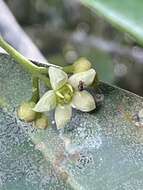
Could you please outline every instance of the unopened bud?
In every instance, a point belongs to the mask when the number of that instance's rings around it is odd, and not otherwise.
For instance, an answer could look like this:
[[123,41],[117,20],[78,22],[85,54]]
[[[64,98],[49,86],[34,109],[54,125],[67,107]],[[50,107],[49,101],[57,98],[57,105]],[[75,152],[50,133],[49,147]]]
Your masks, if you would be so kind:
[[37,118],[34,122],[34,126],[35,128],[44,129],[48,127],[48,119],[46,115],[42,114],[41,116]]
[[73,67],[74,68],[73,71],[75,73],[83,72],[89,70],[91,68],[91,64],[86,58],[82,57],[80,58],[76,61],[74,62]]
[[22,120],[24,120],[26,122],[33,122],[31,121],[35,120],[36,116],[36,112],[32,110],[35,106],[35,103],[31,101],[27,102],[22,103],[20,107],[19,108],[17,113],[19,118]]

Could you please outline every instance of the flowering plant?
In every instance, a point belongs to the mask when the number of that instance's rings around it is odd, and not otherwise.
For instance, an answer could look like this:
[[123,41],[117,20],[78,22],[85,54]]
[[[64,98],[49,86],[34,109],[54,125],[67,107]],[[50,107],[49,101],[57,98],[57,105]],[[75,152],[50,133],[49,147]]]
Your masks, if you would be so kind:
[[[60,69],[53,67],[49,67],[49,76],[52,88],[52,90],[47,91],[43,96],[38,102],[33,110],[37,112],[42,112],[49,111],[55,108],[55,119],[57,127],[57,128],[61,128],[70,120],[72,113],[72,107],[79,110],[86,112],[88,112],[94,110],[96,106],[95,103],[93,96],[87,91],[83,90],[86,86],[87,87],[93,83],[96,73],[94,69],[90,69],[90,70],[74,74],[68,78],[68,76],[65,72]],[[80,84],[81,85],[82,85],[82,90],[81,88]]]
[[[12,47],[0,37],[0,46],[3,48],[18,62],[32,74],[32,96],[30,100],[25,102],[21,104],[18,110],[18,117],[26,122],[33,122],[35,126],[42,129],[48,127],[48,117],[42,112],[48,112],[55,109],[55,117],[56,125],[58,129],[64,127],[66,123],[70,121],[72,114],[72,108],[85,112],[90,112],[96,108],[96,103],[93,96],[86,89],[91,86],[95,81],[96,75],[96,71],[91,67],[91,63],[85,58],[81,58],[71,65],[64,67],[58,67],[54,65],[49,64],[48,67],[40,67],[34,64],[23,56]],[[48,90],[41,98],[39,91],[39,81],[42,80],[48,86]]]

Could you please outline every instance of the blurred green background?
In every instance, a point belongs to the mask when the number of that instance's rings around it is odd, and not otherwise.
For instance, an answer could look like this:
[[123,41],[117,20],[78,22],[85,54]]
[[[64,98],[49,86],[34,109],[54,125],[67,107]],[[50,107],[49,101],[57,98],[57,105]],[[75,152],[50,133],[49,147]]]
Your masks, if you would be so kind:
[[98,16],[86,7],[81,4],[78,0],[5,0],[18,22],[39,48],[49,62],[56,64],[63,65],[70,64],[79,57],[83,56],[88,58],[96,69],[99,74],[100,79],[106,82],[112,83],[143,96],[143,49],[137,45],[133,38],[126,33],[122,33],[114,28],[102,18]]

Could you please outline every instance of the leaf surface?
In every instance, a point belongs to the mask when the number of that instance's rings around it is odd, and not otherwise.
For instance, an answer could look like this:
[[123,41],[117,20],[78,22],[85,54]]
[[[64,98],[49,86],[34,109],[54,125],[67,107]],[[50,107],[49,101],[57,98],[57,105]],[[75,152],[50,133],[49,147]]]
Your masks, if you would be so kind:
[[[132,116],[142,109],[143,98],[131,93],[101,82],[100,90],[105,96],[103,104],[95,112],[89,113],[85,113],[73,111],[73,116],[71,121],[64,131],[62,135],[56,130],[53,123],[52,127],[45,130],[35,130],[32,126],[21,121],[17,117],[16,110],[19,103],[31,97],[31,81],[29,75],[24,72],[19,65],[6,55],[0,55],[0,97],[5,97],[8,106],[4,108],[0,108],[0,161],[1,171],[0,180],[1,178],[0,189],[9,190],[16,190],[20,189],[27,190],[43,190],[48,188],[52,190],[86,190],[88,189],[93,190],[98,189],[102,190],[143,189],[143,153],[142,149],[143,141],[143,131],[142,127],[138,127],[141,121],[136,123]],[[91,94],[95,95],[94,89]],[[51,115],[51,123],[53,119]]]
[[143,9],[142,11],[143,5],[143,1],[141,0],[128,0],[124,1],[112,0],[81,0],[82,3],[89,7],[98,14],[102,16],[106,19],[112,24],[124,32],[126,32],[130,34],[136,39],[139,44],[143,45]]

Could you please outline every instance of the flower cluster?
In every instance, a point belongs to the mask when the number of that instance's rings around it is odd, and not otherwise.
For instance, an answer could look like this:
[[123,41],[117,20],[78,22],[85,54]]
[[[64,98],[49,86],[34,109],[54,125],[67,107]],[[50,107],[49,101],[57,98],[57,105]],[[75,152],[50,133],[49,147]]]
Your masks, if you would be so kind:
[[[18,112],[18,117],[22,120],[26,122],[33,122],[35,127],[43,129],[48,127],[48,117],[42,112],[48,112],[55,109],[55,118],[56,124],[58,129],[64,127],[66,123],[70,121],[72,114],[72,108],[85,112],[93,111],[96,107],[95,101],[93,97],[86,89],[88,87],[92,84],[98,84],[98,78],[95,70],[91,68],[91,63],[87,59],[82,57],[76,61],[71,65],[66,66],[62,68],[56,66],[51,64],[47,63],[48,68],[44,66],[39,66],[35,64],[23,56],[0,36],[0,46],[6,51],[24,68],[31,74],[32,78],[32,96],[30,100],[22,103],[19,107]],[[50,90],[48,91],[40,98],[39,85],[41,79]],[[69,76],[68,74],[73,74]]]
[[85,112],[89,112],[95,109],[96,108],[96,104],[94,99],[92,95],[86,90],[85,89],[90,86],[93,82],[95,78],[96,74],[96,72],[94,69],[90,68],[87,70],[80,72],[78,72],[72,75],[68,78],[68,75],[63,70],[53,66],[50,66],[48,72],[50,81],[52,89],[46,92],[40,99],[36,105],[33,109],[36,112],[48,112],[54,109],[55,109],[55,119],[56,125],[58,129],[64,127],[66,123],[70,121],[72,114],[72,108]]

